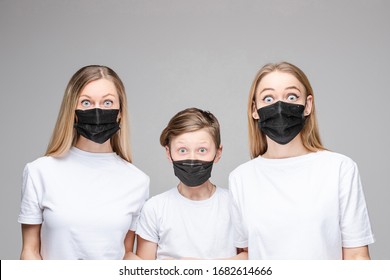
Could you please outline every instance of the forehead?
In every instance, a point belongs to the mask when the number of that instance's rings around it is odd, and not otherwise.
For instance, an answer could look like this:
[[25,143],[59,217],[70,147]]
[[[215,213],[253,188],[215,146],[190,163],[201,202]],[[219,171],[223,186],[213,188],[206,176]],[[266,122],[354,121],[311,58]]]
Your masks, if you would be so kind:
[[281,72],[277,71],[273,71],[262,78],[258,85],[257,90],[257,92],[261,92],[263,90],[268,88],[281,91],[289,87],[294,87],[298,88],[301,92],[305,92],[305,89],[303,84],[293,75],[289,73]]
[[171,143],[172,146],[183,145],[188,145],[211,144],[215,145],[213,138],[209,131],[205,128],[193,132],[189,132],[181,134],[172,138]]
[[103,78],[101,79],[89,82],[82,90],[80,93],[80,96],[85,95],[87,95],[91,97],[98,97],[103,96],[109,94],[111,94],[115,96],[118,96],[118,94],[114,83],[110,80]]

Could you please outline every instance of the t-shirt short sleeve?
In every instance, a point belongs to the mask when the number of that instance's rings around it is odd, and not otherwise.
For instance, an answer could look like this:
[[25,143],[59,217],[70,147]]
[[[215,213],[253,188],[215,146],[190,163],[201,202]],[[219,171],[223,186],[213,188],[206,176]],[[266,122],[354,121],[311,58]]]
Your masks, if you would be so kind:
[[240,209],[244,206],[240,204],[239,200],[239,196],[237,191],[240,186],[238,186],[234,176],[230,173],[229,180],[229,184],[230,206],[230,213],[232,221],[233,229],[233,234],[234,246],[237,248],[248,248],[248,232],[243,219],[242,214],[242,209]]
[[145,175],[144,178],[143,182],[138,189],[141,189],[141,186],[143,190],[144,190],[141,198],[140,201],[137,211],[132,214],[132,220],[129,229],[130,231],[134,231],[135,232],[138,226],[141,210],[143,207],[145,202],[149,197],[149,189],[150,179],[149,177]]
[[370,224],[369,217],[359,173],[357,165],[352,160],[344,164],[341,174],[340,187],[339,191],[340,197],[340,224],[342,236],[342,247],[358,247],[370,244],[375,241],[372,232]]
[[158,227],[158,219],[156,213],[156,209],[155,200],[151,197],[144,205],[141,212],[138,222],[136,233],[138,235],[144,239],[152,242],[157,243],[159,242]]
[[20,213],[18,218],[18,222],[22,224],[41,224],[43,220],[41,202],[42,191],[40,186],[34,182],[32,173],[29,167],[28,163],[24,169],[23,176],[22,196],[21,201]]

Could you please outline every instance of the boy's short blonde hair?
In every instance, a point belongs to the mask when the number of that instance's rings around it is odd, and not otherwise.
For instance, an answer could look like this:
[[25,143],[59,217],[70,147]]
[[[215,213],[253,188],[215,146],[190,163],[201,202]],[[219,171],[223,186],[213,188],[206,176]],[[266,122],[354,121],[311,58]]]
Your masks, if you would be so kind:
[[181,111],[172,117],[167,126],[162,132],[160,138],[160,143],[163,147],[168,146],[169,148],[173,137],[175,137],[185,133],[197,131],[206,128],[209,132],[213,139],[217,149],[220,147],[221,142],[220,131],[220,127],[219,123],[217,119],[212,113],[196,108],[188,108]]

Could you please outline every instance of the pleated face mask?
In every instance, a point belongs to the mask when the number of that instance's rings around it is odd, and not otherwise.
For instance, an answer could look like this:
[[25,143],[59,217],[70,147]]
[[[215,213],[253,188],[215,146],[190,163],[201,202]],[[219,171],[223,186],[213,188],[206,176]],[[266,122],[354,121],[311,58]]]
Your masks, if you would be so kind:
[[288,143],[296,137],[300,132],[304,126],[306,117],[305,119],[304,112],[305,107],[304,105],[288,103],[279,101],[271,105],[266,106],[258,109],[259,120],[258,125],[262,132],[274,141],[278,143],[283,145]]
[[107,109],[93,108],[95,109],[83,110],[76,110],[77,121],[74,126],[79,134],[94,142],[101,144],[105,142],[113,136],[120,128],[119,124],[117,120],[119,112],[119,109]]
[[193,160],[190,159],[186,160],[172,161],[175,175],[177,176],[182,183],[189,187],[193,187],[201,185],[208,180],[211,176],[212,167],[214,161],[207,162],[209,161]]

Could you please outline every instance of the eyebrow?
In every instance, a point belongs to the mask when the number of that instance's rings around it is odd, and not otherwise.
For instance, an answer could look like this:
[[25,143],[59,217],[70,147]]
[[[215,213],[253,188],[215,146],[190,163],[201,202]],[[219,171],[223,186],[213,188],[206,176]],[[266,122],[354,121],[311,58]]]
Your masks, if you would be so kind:
[[[104,94],[106,95],[102,96],[104,98],[108,96],[113,96],[115,98],[117,97],[113,94],[111,93],[107,93],[109,94]],[[81,94],[80,97],[87,97],[91,99],[92,99],[89,95],[85,94]]]
[[260,93],[260,94],[265,91],[270,90],[274,91],[276,89],[270,88],[264,88]]
[[[189,144],[187,143],[189,142],[180,140],[176,142],[177,145],[182,146],[186,146]],[[212,144],[207,140],[202,140],[196,144],[199,145],[207,145],[205,144],[209,145]]]
[[295,89],[299,91],[300,92],[301,92],[299,88],[295,86],[292,86],[285,88],[285,90],[290,89]]
[[[295,86],[290,86],[288,87],[287,87],[283,90],[294,89],[295,89],[299,91],[300,92],[301,92],[299,88]],[[269,90],[273,91],[276,89],[272,88],[263,88],[265,89],[261,90],[260,94],[264,92],[265,91]]]

